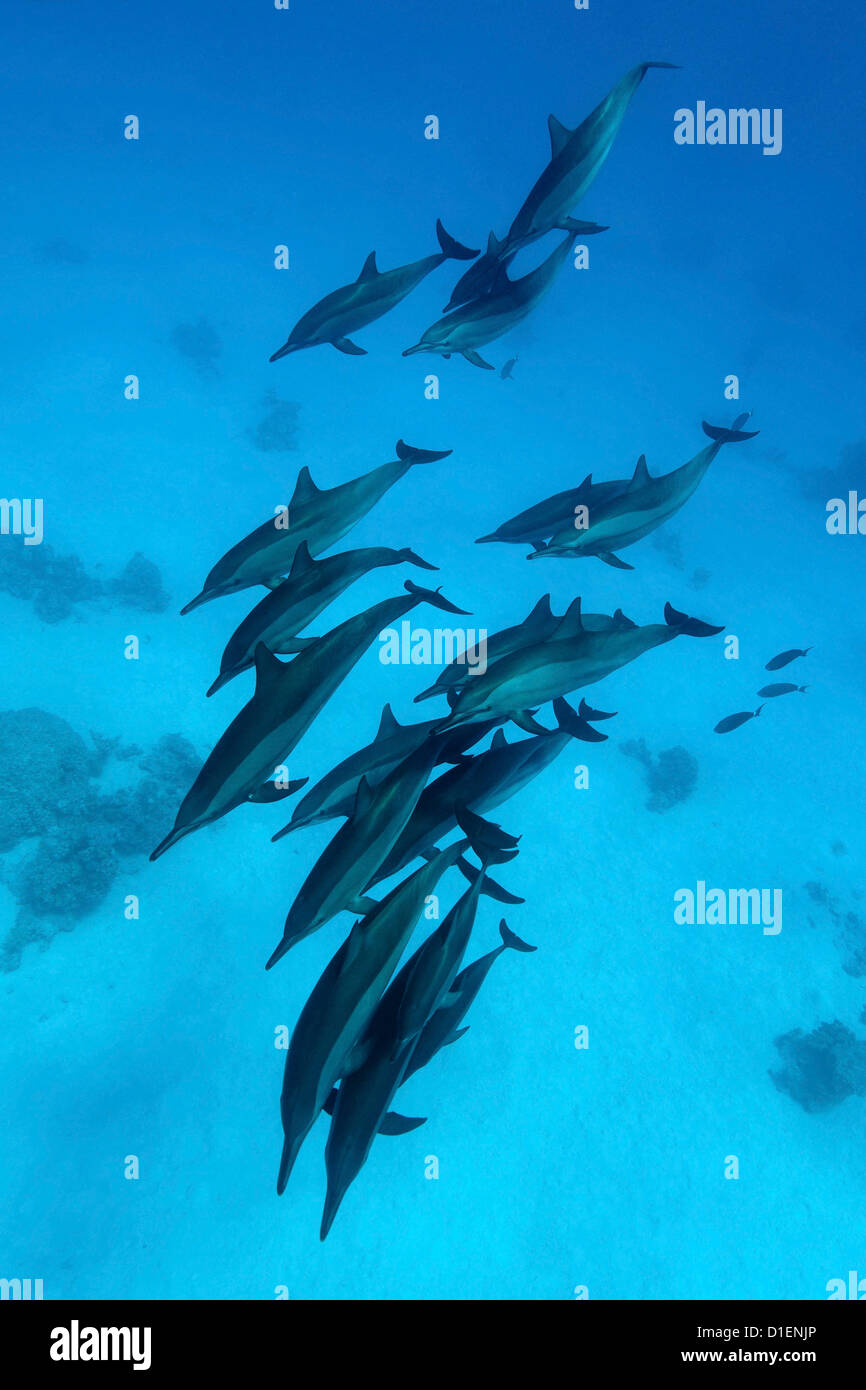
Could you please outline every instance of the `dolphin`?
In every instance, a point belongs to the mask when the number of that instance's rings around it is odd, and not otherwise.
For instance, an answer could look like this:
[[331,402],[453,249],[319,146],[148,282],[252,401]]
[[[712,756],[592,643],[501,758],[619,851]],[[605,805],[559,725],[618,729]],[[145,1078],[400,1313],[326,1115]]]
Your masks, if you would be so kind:
[[716,634],[724,630],[678,612],[669,603],[665,605],[665,623],[639,627],[618,610],[604,630],[591,630],[582,622],[580,598],[574,599],[552,637],[512,653],[466,684],[457,695],[451,695],[451,714],[440,727],[443,731],[482,717],[510,719],[527,728],[526,711],[545,702],[596,682],[650,650],[681,635],[700,637]]
[[517,280],[511,280],[504,265],[500,267],[489,294],[466,303],[426,329],[419,343],[403,351],[404,357],[419,353],[433,353],[448,358],[454,353],[461,355],[472,364],[490,370],[494,368],[480,356],[476,349],[502,336],[528,315],[548,290],[570,251],[573,237],[570,231],[556,249],[534,270]]
[[257,585],[275,589],[289,572],[298,549],[305,540],[311,557],[317,555],[339,541],[413,465],[437,461],[448,457],[452,450],[432,451],[417,449],[399,439],[396,446],[397,460],[380,466],[363,475],[330,489],[317,488],[306,465],[299,473],[290,503],[229,550],[209,572],[201,592],[180,611],[184,614],[215,598]]
[[[400,725],[387,703],[383,709],[377,733],[372,743],[345,759],[328,773],[297,803],[291,820],[279,834],[284,835],[299,828],[338,817],[349,817],[352,813],[359,784],[363,776],[370,787],[375,787],[395,764],[414,751],[441,722],[439,718],[410,725]],[[494,722],[483,721],[461,727],[449,736],[439,738],[437,763],[463,761],[464,751],[476,743],[495,726]]]
[[589,508],[589,525],[579,530],[575,518],[546,544],[536,542],[536,550],[526,557],[532,559],[560,556],[570,558],[595,556],[614,568],[630,570],[634,567],[619,558],[617,551],[633,544],[666,522],[694,493],[723,444],[743,441],[756,436],[759,431],[745,432],[739,427],[749,419],[749,412],[739,416],[730,429],[703,424],[703,431],[714,441],[684,465],[668,474],[651,478],[643,454],[638,460],[632,479],[625,489],[607,502]]
[[447,310],[490,291],[499,267],[513,258],[519,250],[555,229],[568,228],[571,234],[600,230],[593,224],[581,224],[568,216],[584,195],[605,161],[624,118],[631,99],[649,68],[674,68],[678,65],[662,62],[645,62],[630,70],[575,130],[569,130],[551,114],[548,119],[552,157],[522,205],[504,239],[500,241],[491,233],[486,254],[465,273],[453,291]]
[[306,627],[340,594],[358,579],[378,567],[409,563],[428,570],[437,569],[409,549],[396,550],[385,547],[371,547],[342,552],[319,561],[312,560],[305,540],[296,551],[289,577],[264,597],[238,627],[225,647],[220,664],[220,673],[207,692],[209,697],[237,675],[253,666],[253,654],[260,641],[273,653],[290,654],[304,646],[293,639]]
[[500,372],[500,379],[507,380],[513,379],[513,366],[519,361],[518,357],[513,357],[515,358],[508,359],[501,369]]
[[[362,1061],[366,1050],[361,1041],[385,988],[438,881],[470,846],[478,853],[489,852],[487,842],[503,843],[503,832],[479,819],[471,823],[472,834],[436,855],[400,883],[369,913],[357,922],[324,971],[303,1008],[292,1035],[286,1057],[281,1098],[281,1112],[284,1140],[277,1186],[278,1195],[284,1191],[301,1146],[337,1081]],[[509,848],[502,855],[510,858],[513,851]]]
[[[307,729],[379,632],[423,601],[457,614],[463,612],[440,595],[405,581],[406,594],[383,601],[349,619],[321,637],[309,640],[309,645],[289,663],[282,663],[261,643],[255,651],[256,691],[217,743],[180,806],[174,828],[149,856],[153,861],[186,834],[217,819],[247,800],[274,799],[270,778],[275,768],[283,765]],[[283,794],[298,788],[304,782],[294,782]]]
[[293,945],[329,921],[342,910],[365,914],[376,906],[375,900],[363,898],[363,892],[370,878],[390,852],[409,819],[437,759],[438,739],[431,733],[422,744],[388,773],[375,789],[371,789],[363,776],[359,784],[353,814],[336,833],[316,862],[298,892],[286,917],[282,939],[267,961],[266,969],[272,968]]
[[440,925],[404,965],[386,991],[370,1023],[368,1036],[369,1054],[361,1066],[342,1079],[335,1101],[326,1149],[327,1190],[320,1235],[324,1241],[347,1190],[363,1167],[392,1099],[403,1080],[415,1043],[427,1020],[447,998],[469,940],[476,912],[483,875],[483,869],[473,885],[465,892]]
[[[499,926],[501,944],[462,970],[454,979],[445,1002],[436,1009],[419,1034],[401,1083],[405,1084],[413,1074],[428,1064],[445,1047],[460,1039],[469,1030],[459,1026],[477,996],[493,964],[505,950],[512,949],[526,953],[533,953],[537,948],[524,942],[511,931],[503,919]],[[412,1123],[404,1116],[388,1111],[379,1127],[378,1134],[404,1133],[425,1121],[417,1120]],[[339,1092],[334,1088],[323,1107],[325,1113],[332,1115]]]
[[365,355],[366,350],[353,343],[347,335],[365,327],[388,312],[400,302],[432,271],[449,259],[473,260],[480,252],[469,249],[453,239],[438,220],[435,228],[441,251],[413,263],[384,272],[377,270],[375,250],[368,255],[356,281],[329,294],[305,313],[292,330],[286,343],[269,358],[271,362],[303,349],[327,343],[349,355]]
[[[594,742],[603,741],[607,736],[594,730],[586,716],[595,713],[584,708],[577,714],[562,698],[553,705],[558,722],[555,730],[548,730],[539,725],[540,732],[528,739],[509,745],[502,730],[498,730],[489,749],[450,769],[424,789],[403,831],[369,883],[368,888],[405,868],[418,856],[429,854],[438,842],[456,826],[459,808],[465,807],[478,816],[504,802],[545,769],[573,738]],[[489,880],[492,896],[497,897],[497,886]],[[498,900],[512,902],[514,898],[508,894]]]
[[629,480],[594,483],[590,473],[579,486],[558,493],[527,509],[500,525],[495,531],[477,539],[476,544],[498,541],[510,543],[538,543],[546,540],[573,522],[577,505],[585,505],[592,516],[596,507],[611,500],[627,489]]

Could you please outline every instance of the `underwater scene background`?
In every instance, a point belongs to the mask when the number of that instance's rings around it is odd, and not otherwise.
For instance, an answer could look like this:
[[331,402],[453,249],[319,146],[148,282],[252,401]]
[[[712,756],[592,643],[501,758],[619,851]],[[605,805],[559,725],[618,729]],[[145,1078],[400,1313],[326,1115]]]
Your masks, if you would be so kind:
[[[44,500],[42,544],[0,535],[0,950],[4,1079],[0,1094],[0,1277],[43,1279],[45,1298],[516,1299],[827,1298],[829,1281],[866,1268],[863,1108],[866,1091],[866,903],[863,898],[863,535],[828,531],[830,499],[865,498],[862,9],[850,3],[699,6],[553,0],[244,4],[32,0],[5,9],[2,409],[2,497]],[[726,631],[656,650],[585,691],[590,705],[617,713],[601,743],[575,743],[493,815],[520,842],[518,859],[496,875],[526,901],[504,913],[535,954],[503,953],[471,1009],[468,1034],[409,1080],[399,1108],[430,1118],[417,1132],[377,1141],[325,1244],[319,1243],[326,1119],[308,1135],[285,1195],[276,1197],[283,1050],[278,1044],[354,920],[344,912],[264,972],[289,904],[339,822],[270,842],[294,805],[242,807],[149,863],[205,757],[254,690],[249,671],[206,700],[226,640],[264,589],[245,590],[179,616],[221,554],[289,501],[301,466],[328,488],[394,458],[397,438],[450,456],[409,470],[340,545],[410,547],[440,570],[376,569],[316,619],[314,635],[414,582],[434,584],[489,634],[521,621],[547,591],[557,615],[579,594],[585,610],[661,624],[665,602]],[[381,271],[436,252],[435,220],[472,249],[502,235],[550,155],[547,114],[574,129],[628,70],[649,59],[681,66],[645,74],[606,161],[575,212],[610,229],[587,239],[587,268],[567,262],[533,313],[481,352],[495,372],[462,359],[401,355],[440,314],[463,267],[447,263],[358,337],[366,361],[324,346],[268,363],[300,315],[333,288],[353,281],[373,247]],[[527,546],[474,543],[517,511],[583,480],[629,479],[642,453],[653,476],[681,466],[706,444],[701,421],[726,427],[749,409],[756,438],[724,448],[683,510],[625,553],[629,573],[590,558],[526,564]],[[386,700],[401,723],[448,713],[444,700],[413,705],[436,668],[382,663],[373,645],[290,756],[291,777],[315,779],[374,737]],[[677,143],[675,113],[698,106],[783,111],[782,146]],[[698,886],[779,890],[779,926],[677,922],[675,894]],[[788,679],[804,685],[723,738],[713,731],[726,714],[757,708],[759,687]],[[500,904],[481,898],[468,960],[497,946]],[[512,273],[525,274],[557,245],[558,232],[520,252]],[[778,651],[811,648],[777,677],[763,669]],[[443,909],[466,887],[455,873],[442,880]],[[419,607],[415,628],[448,616]]]

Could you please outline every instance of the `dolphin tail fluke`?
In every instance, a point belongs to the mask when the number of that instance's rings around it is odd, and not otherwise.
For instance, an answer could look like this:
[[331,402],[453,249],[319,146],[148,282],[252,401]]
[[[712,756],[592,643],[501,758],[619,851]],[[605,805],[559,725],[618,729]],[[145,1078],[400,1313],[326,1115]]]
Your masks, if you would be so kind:
[[480,253],[480,249],[473,250],[463,245],[450,236],[444,228],[441,220],[437,220],[436,227],[437,236],[443,256],[448,259],[467,260],[474,260]]
[[720,626],[711,625],[675,610],[669,602],[665,604],[664,614],[667,625],[678,629],[682,634],[700,637],[715,635],[724,631],[724,625]]
[[408,444],[400,438],[395,446],[398,459],[410,465],[421,464],[442,460],[451,454],[454,450],[433,451],[417,448]]
[[[484,873],[484,879],[480,892],[505,905],[519,905],[525,902],[524,898],[512,894],[500,885],[488,875]],[[483,871],[475,868],[464,856],[457,860],[457,867],[470,884],[474,884]]]
[[743,431],[738,429],[713,426],[702,420],[702,429],[709,438],[718,443],[726,443],[741,442],[756,436],[761,431]]
[[513,932],[508,927],[504,919],[501,919],[499,926],[500,936],[505,947],[526,953],[531,953],[537,950],[537,947],[527,944]]
[[564,698],[559,698],[553,702],[554,712],[556,716],[559,729],[564,732],[581,741],[592,742],[606,741],[608,736],[593,727],[586,718],[574,710]]
[[438,571],[438,567],[426,561],[409,548],[403,548],[397,552],[401,560],[430,571]]
[[406,580],[403,587],[420,602],[426,602],[442,610],[466,616],[471,615],[470,611],[461,609],[443,597],[439,589],[435,590],[430,590],[417,585],[410,580]]

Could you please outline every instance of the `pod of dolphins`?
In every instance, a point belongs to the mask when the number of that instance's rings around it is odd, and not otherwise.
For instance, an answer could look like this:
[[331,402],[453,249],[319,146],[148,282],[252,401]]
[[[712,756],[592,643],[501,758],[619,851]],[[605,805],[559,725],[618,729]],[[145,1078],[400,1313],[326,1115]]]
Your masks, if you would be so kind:
[[[426,1121],[391,1109],[399,1087],[468,1031],[462,1022],[501,953],[535,951],[500,920],[500,944],[464,965],[481,900],[519,906],[524,900],[490,873],[518,857],[518,839],[488,816],[541,773],[575,740],[598,744],[608,737],[598,726],[615,715],[567,698],[679,637],[708,638],[724,630],[666,604],[662,621],[640,625],[623,613],[586,613],[578,596],[557,616],[545,594],[524,619],[486,638],[483,665],[462,652],[415,699],[443,702],[434,718],[402,725],[385,703],[374,739],[329,770],[297,801],[291,819],[272,839],[330,820],[342,821],[295,894],[265,969],[273,969],[297,943],[346,913],[356,920],[311,991],[293,1029],[286,1056],[280,1107],[283,1137],[276,1191],[283,1193],[305,1139],[322,1113],[330,1118],[325,1154],[327,1185],[320,1235],[324,1240],[377,1135],[405,1135]],[[394,460],[330,489],[317,488],[306,466],[300,470],[289,506],[254,529],[218,560],[182,613],[246,588],[266,591],[229,638],[207,696],[254,670],[253,693],[209,754],[152,861],[181,839],[244,804],[282,802],[310,779],[289,780],[285,764],[332,696],[381,633],[419,605],[464,615],[441,591],[405,579],[402,590],[314,637],[305,632],[355,582],[377,568],[409,565],[429,571],[437,567],[408,547],[375,546],[327,554],[412,467],[444,461],[453,451],[419,449],[399,440]],[[478,352],[532,310],[566,259],[574,236],[606,230],[571,215],[608,155],[632,97],[648,69],[672,64],[644,62],[626,75],[574,131],[550,116],[551,157],[501,241],[491,232],[483,257],[456,241],[437,223],[439,253],[383,273],[370,253],[356,282],[332,292],[302,316],[272,361],[325,342],[350,355],[365,353],[350,337],[384,314],[446,260],[473,261],[454,289],[444,315],[406,353],[460,354],[473,365],[490,368]],[[711,442],[681,468],[652,478],[642,455],[630,479],[583,483],[533,505],[480,539],[532,546],[528,559],[596,557],[621,570],[633,569],[618,554],[651,533],[688,501],[723,445],[751,439],[744,413],[728,428],[702,425]],[[438,885],[452,869],[467,883],[454,905],[401,966],[418,923],[429,918]],[[566,236],[535,270],[515,280],[508,270],[518,252],[556,229]],[[805,688],[784,683],[762,689],[765,699]],[[715,726],[723,733],[754,716],[748,710]],[[773,671],[806,652],[789,651],[766,665]],[[527,736],[508,739],[509,723]],[[515,358],[500,373],[508,380]]]

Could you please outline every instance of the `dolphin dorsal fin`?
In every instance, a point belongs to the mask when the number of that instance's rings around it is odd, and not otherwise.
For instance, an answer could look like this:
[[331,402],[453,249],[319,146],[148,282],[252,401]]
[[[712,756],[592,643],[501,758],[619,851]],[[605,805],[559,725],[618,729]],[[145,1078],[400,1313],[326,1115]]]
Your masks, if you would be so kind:
[[629,489],[637,489],[641,488],[651,481],[645,456],[642,454],[637,461],[633,475],[629,485]]
[[376,263],[376,250],[370,252],[363,265],[358,277],[357,283],[377,278],[379,272]]
[[548,593],[539,600],[524,621],[523,627],[543,625],[547,619],[548,620],[552,617],[552,613],[550,601],[550,594]]
[[492,231],[488,235],[487,255],[493,257],[497,256],[502,244]]
[[352,820],[358,820],[364,816],[369,810],[374,795],[366,778],[366,776],[362,776],[358,784],[352,816]]
[[636,628],[638,625],[627,617],[618,607],[612,616],[613,629],[617,631],[622,631]]
[[551,113],[548,118],[548,123],[551,145],[551,157],[556,159],[574,132],[565,126]]
[[402,728],[393,713],[390,704],[387,703],[383,708],[376,736],[374,742],[390,737]]
[[254,658],[256,677],[255,696],[259,695],[269,688],[282,677],[287,668],[287,664],[280,662],[274,654],[263,643],[259,643],[255,648]]
[[314,484],[309,469],[305,464],[300,470],[297,478],[295,488],[289,506],[289,513],[290,519],[292,507],[300,505],[316,497],[322,491]]
[[289,577],[296,579],[316,566],[310,553],[307,541],[303,540],[295,552],[290,571]]
[[581,613],[581,599],[579,596],[572,601],[555,632],[555,639],[558,640],[578,635],[584,631]]
[[591,471],[583,481],[580,486],[579,490],[583,490],[585,488],[590,488],[592,485],[592,481],[593,475]]
[[509,746],[504,730],[501,727],[496,730],[490,745],[491,750],[498,749]]

